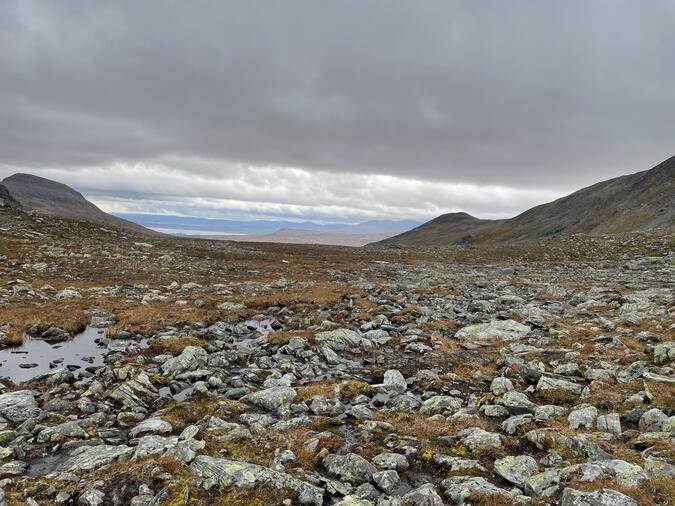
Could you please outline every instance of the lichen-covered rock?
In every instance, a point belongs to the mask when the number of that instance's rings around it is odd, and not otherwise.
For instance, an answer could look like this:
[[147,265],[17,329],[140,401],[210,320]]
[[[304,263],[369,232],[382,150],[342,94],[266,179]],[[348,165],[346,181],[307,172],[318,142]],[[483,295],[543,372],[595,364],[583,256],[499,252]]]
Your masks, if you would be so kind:
[[513,390],[507,392],[500,398],[495,401],[496,404],[506,407],[510,413],[515,415],[527,413],[534,413],[537,407],[537,405],[528,399],[528,398],[524,393]]
[[64,289],[57,292],[54,297],[58,300],[62,299],[73,298],[81,298],[82,296],[80,292],[72,287],[69,287]]
[[597,429],[598,431],[612,433],[610,434],[618,435],[622,432],[621,428],[620,417],[618,413],[611,413],[599,416],[596,421]]
[[501,496],[507,499],[511,498],[511,493],[492,484],[482,477],[477,477],[455,476],[443,480],[440,485],[445,496],[456,504],[462,505],[466,503],[472,494],[476,493],[487,496]]
[[424,401],[420,409],[420,412],[425,415],[429,416],[437,414],[453,413],[460,409],[462,405],[462,400],[456,397],[441,395],[435,395]]
[[617,491],[609,489],[603,489],[592,492],[583,492],[570,488],[565,488],[561,500],[561,506],[637,506],[637,502],[630,497],[623,494]]
[[141,422],[129,431],[129,437],[136,437],[148,434],[164,434],[172,431],[172,425],[168,422],[159,418],[150,418]]
[[407,389],[407,384],[405,379],[403,375],[397,370],[393,369],[385,371],[383,383],[379,387],[385,392],[391,394],[404,393]]
[[487,469],[476,460],[470,459],[465,459],[458,457],[440,453],[435,453],[432,457],[433,462],[437,464],[448,468],[452,472],[456,472],[464,470],[473,470],[478,472],[487,473]]
[[203,348],[196,346],[186,346],[181,354],[162,363],[161,368],[163,374],[166,375],[173,374],[180,374],[189,371],[193,371],[205,367],[208,361],[208,354]]
[[82,504],[84,506],[98,506],[102,505],[104,501],[105,495],[101,490],[95,489],[90,489],[82,494],[79,499],[79,504]]
[[568,424],[571,429],[577,429],[582,426],[588,429],[592,429],[597,416],[597,408],[593,406],[590,406],[572,411],[568,416]]
[[15,423],[21,423],[34,416],[39,412],[38,404],[34,397],[32,392],[28,390],[19,390],[0,395],[0,415],[5,418]]
[[436,490],[435,486],[431,483],[427,483],[405,494],[401,499],[403,504],[410,504],[416,506],[443,506],[443,501]]
[[455,335],[455,339],[482,339],[487,340],[491,339],[508,340],[517,340],[526,335],[531,331],[531,327],[517,322],[513,320],[494,320],[490,322],[466,326],[459,330]]
[[490,387],[492,394],[496,396],[500,396],[504,394],[509,391],[514,389],[513,385],[510,379],[503,377],[497,377],[492,380]]
[[299,494],[300,504],[322,506],[324,497],[324,490],[286,474],[257,465],[245,462],[240,462],[199,455],[194,460],[190,466],[190,472],[202,480],[203,488],[209,489],[215,486],[223,488],[234,486],[240,488],[268,488],[289,489]]
[[405,455],[400,454],[396,453],[381,453],[374,457],[372,460],[376,465],[384,469],[389,469],[403,471],[407,470],[409,466],[409,462]]
[[528,424],[533,421],[534,417],[530,414],[524,414],[512,416],[503,421],[500,425],[501,430],[508,435],[514,435],[520,426]]
[[25,474],[27,467],[27,465],[24,461],[14,460],[6,463],[0,464],[0,476],[6,477],[11,476],[21,476]]
[[148,410],[150,403],[158,397],[158,392],[146,373],[139,373],[137,376],[124,382],[110,392],[108,396],[134,411],[145,412]]
[[287,415],[290,411],[290,405],[294,400],[298,393],[291,387],[285,386],[278,386],[258,391],[247,395],[239,399],[243,402],[248,402],[268,411],[276,412],[281,415]]
[[379,489],[388,494],[391,494],[395,491],[399,484],[399,477],[398,473],[394,470],[384,470],[386,471],[377,472],[373,473],[372,478],[375,483]]
[[579,468],[579,466],[570,466],[562,469],[553,469],[540,473],[535,474],[526,479],[523,488],[526,495],[531,496],[551,496],[558,490],[558,486],[562,480],[569,476]]
[[377,469],[365,459],[359,455],[353,453],[349,453],[344,455],[340,455],[332,454],[326,457],[324,464],[329,473],[340,478],[341,480],[346,481],[354,485],[359,485],[370,481],[373,474],[377,472]]
[[636,379],[641,377],[647,370],[649,363],[645,361],[636,361],[626,368],[621,370],[617,374],[617,381],[624,383],[629,383]]
[[134,452],[134,449],[125,445],[114,446],[110,445],[97,445],[99,446],[84,447],[78,448],[72,452],[62,467],[71,472],[78,471],[92,471],[110,463],[114,460],[121,458],[128,457]]
[[43,429],[37,436],[37,441],[41,443],[48,442],[59,442],[66,438],[88,438],[89,436],[79,425],[77,421],[71,421]]
[[489,432],[477,427],[470,427],[459,432],[458,435],[462,438],[461,442],[471,450],[474,451],[478,449],[500,447],[501,445],[501,437],[496,433]]
[[321,346],[325,346],[335,351],[344,351],[353,348],[363,347],[367,348],[372,347],[372,343],[364,338],[357,332],[346,329],[339,329],[335,330],[317,333],[315,336],[315,341]]
[[165,437],[157,435],[148,435],[139,438],[133,458],[135,459],[139,459],[154,455],[160,455],[170,448],[175,447],[178,443],[178,436],[169,437]]
[[508,456],[504,458],[496,460],[494,464],[494,470],[499,476],[521,488],[524,486],[526,479],[538,472],[538,464],[532,457],[525,455],[519,456]]
[[639,425],[640,430],[647,432],[658,432],[662,431],[665,424],[669,421],[669,417],[663,413],[660,409],[653,408],[644,413],[640,418],[638,426]]
[[537,384],[536,389],[538,391],[552,391],[565,392],[577,395],[580,395],[583,389],[583,386],[569,381],[543,376],[542,375]]
[[668,363],[675,360],[675,341],[667,341],[654,346],[654,360],[655,364],[660,365]]

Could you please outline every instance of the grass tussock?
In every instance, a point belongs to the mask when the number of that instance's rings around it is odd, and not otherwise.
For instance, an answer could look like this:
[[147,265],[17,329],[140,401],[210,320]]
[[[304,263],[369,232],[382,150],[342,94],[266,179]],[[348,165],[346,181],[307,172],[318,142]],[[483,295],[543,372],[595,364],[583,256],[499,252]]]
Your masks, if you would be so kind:
[[170,423],[175,431],[181,431],[187,426],[196,423],[209,414],[222,417],[245,408],[243,404],[238,402],[206,394],[196,394],[181,402],[176,402],[157,412],[156,415]]
[[314,336],[313,332],[304,330],[285,330],[283,331],[277,331],[271,332],[267,335],[267,339],[270,344],[277,346],[282,346],[288,343],[292,337],[297,336],[307,339],[312,345]]
[[161,338],[154,340],[149,349],[153,356],[158,354],[169,353],[176,355],[181,353],[185,348],[189,346],[205,347],[209,344],[205,340],[193,337],[183,337],[181,338]]
[[27,332],[34,336],[38,336],[51,327],[59,327],[74,335],[84,330],[90,321],[90,317],[84,313],[85,309],[95,307],[95,302],[88,299],[77,299],[77,300],[31,303],[11,304],[0,308],[0,324],[8,324],[9,328],[3,331],[7,336],[4,343],[14,345],[20,345],[23,341],[23,333]]
[[338,380],[334,379],[328,379],[315,382],[297,389],[297,394],[295,402],[303,402],[308,400],[317,395],[322,395],[328,398],[333,398],[333,388]]

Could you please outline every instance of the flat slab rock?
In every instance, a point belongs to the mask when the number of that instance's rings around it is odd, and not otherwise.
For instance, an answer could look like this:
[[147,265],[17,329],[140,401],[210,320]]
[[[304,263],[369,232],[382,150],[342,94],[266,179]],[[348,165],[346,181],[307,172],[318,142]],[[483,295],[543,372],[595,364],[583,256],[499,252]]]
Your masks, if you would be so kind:
[[471,325],[461,328],[455,335],[455,339],[475,339],[484,340],[495,339],[511,341],[520,339],[526,335],[531,331],[531,327],[509,319],[510,320],[496,320],[486,323]]
[[202,480],[202,486],[207,489],[215,486],[220,487],[228,487],[233,486],[243,488],[251,488],[264,487],[293,490],[299,494],[300,504],[322,506],[324,497],[324,490],[284,473],[279,472],[254,464],[211,457],[199,454],[190,465],[190,472]]

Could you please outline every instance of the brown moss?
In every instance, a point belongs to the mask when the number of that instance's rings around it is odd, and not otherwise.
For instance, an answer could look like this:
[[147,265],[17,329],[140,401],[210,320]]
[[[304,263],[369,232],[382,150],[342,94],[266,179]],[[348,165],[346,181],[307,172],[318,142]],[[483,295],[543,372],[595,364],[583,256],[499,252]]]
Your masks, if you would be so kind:
[[347,380],[344,384],[339,387],[340,397],[345,402],[349,402],[361,394],[369,396],[374,395],[375,391],[374,387],[365,382],[357,380]]
[[199,393],[181,402],[176,402],[157,412],[156,415],[170,423],[175,431],[179,431],[183,429],[187,426],[198,422],[207,415],[224,416],[245,408],[244,404],[208,394],[203,394]]
[[328,379],[315,382],[297,389],[297,394],[295,402],[304,402],[316,395],[322,395],[328,398],[333,398],[333,388],[338,380],[334,379]]

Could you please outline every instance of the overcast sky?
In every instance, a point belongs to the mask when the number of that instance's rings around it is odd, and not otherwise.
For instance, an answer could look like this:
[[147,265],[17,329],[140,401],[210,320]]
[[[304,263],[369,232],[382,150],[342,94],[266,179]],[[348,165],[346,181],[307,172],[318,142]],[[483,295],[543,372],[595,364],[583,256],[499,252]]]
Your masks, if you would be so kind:
[[431,218],[444,212],[464,210],[480,217],[506,217],[600,180],[649,168],[675,153],[675,28],[675,1],[637,0],[370,1],[117,1],[113,2],[4,0],[0,10],[0,176],[26,171],[74,185],[106,211],[164,213],[219,217],[276,216],[342,221],[376,218]]

